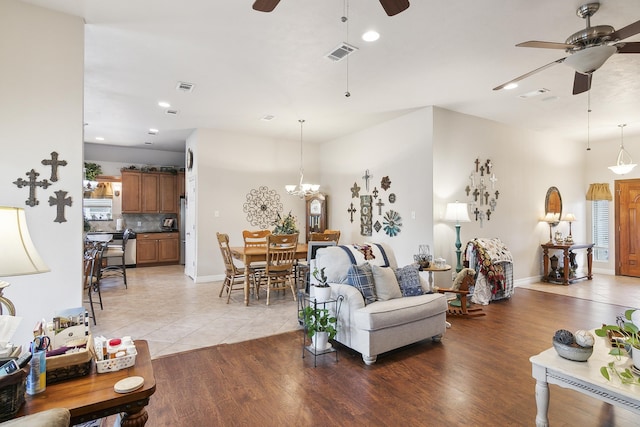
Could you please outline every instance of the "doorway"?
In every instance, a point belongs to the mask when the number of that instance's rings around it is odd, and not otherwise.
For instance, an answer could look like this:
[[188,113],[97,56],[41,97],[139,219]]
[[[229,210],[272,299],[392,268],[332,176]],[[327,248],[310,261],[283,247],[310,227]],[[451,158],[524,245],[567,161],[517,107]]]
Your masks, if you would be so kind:
[[615,186],[615,274],[625,276],[640,277],[640,179],[632,179],[628,180],[616,180],[614,184]]

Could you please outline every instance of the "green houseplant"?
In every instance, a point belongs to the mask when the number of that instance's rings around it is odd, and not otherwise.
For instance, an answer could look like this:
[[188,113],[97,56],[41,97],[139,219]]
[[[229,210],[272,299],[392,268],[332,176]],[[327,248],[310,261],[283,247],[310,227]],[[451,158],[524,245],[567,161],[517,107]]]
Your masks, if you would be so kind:
[[[602,328],[595,330],[595,334],[608,340],[612,338],[612,350],[608,353],[617,357],[624,356],[628,354],[632,357],[634,366],[640,367],[640,329],[638,325],[640,322],[640,311],[633,309],[625,310],[624,316],[619,317],[616,325],[603,325]],[[612,374],[620,379],[621,383],[640,385],[640,379],[633,375],[629,368],[616,367],[614,360],[605,366],[601,367],[600,372],[609,381]]]
[[332,316],[329,310],[323,306],[319,306],[312,301],[309,305],[304,308],[303,313],[303,320],[305,329],[307,334],[312,340],[313,344],[316,349],[323,350],[327,347],[327,339],[333,339],[336,335],[337,331],[335,327],[337,320],[335,316]]
[[84,163],[85,169],[85,175],[87,180],[91,181],[95,181],[96,177],[97,176],[101,174],[102,174],[101,166],[96,163],[92,163],[86,162]]
[[296,218],[292,215],[290,211],[286,216],[282,217],[278,211],[276,218],[272,224],[275,227],[272,234],[294,234],[299,232],[296,226]]

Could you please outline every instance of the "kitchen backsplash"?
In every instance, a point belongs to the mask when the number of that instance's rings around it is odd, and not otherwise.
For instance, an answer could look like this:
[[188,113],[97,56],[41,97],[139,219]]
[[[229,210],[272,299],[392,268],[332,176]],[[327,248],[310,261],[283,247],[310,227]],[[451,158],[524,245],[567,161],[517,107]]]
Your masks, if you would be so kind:
[[[136,232],[150,232],[163,231],[162,224],[163,220],[167,218],[177,218],[177,214],[121,214],[122,225],[122,229],[128,228]],[[117,231],[117,219],[107,221],[89,221],[91,227],[91,231]]]

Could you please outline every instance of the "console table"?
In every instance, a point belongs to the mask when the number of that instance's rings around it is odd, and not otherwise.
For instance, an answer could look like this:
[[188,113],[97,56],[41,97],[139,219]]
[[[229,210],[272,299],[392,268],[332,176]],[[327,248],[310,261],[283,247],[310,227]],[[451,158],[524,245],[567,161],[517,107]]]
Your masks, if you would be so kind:
[[[543,274],[542,281],[552,282],[553,280],[549,278],[549,250],[559,250],[563,252],[564,261],[563,266],[563,270],[562,284],[567,285],[573,281],[585,278],[592,280],[592,252],[594,244],[576,244],[546,243],[541,245],[543,252]],[[587,275],[578,277],[570,278],[570,253],[575,250],[579,250],[580,249],[586,249],[587,255]]]
[[[536,379],[535,394],[537,408],[536,427],[548,427],[549,388],[547,384],[556,384],[562,387],[574,390],[599,400],[628,410],[640,416],[640,390],[634,385],[625,385],[616,380],[608,381],[600,374],[600,368],[616,358],[608,354],[610,349],[604,338],[596,337],[593,355],[585,362],[577,362],[565,359],[559,356],[553,347],[548,349],[537,355],[530,358],[532,366],[532,376]],[[631,359],[623,356],[620,364],[631,365]]]
[[[97,374],[94,363],[91,371],[88,375],[45,386],[46,390],[33,396],[27,395],[23,406],[17,416],[27,415],[53,408],[67,408],[71,414],[71,425],[78,424],[120,413],[125,414],[121,422],[121,427],[141,427],[146,423],[148,416],[145,408],[156,388],[156,384],[147,341],[141,340],[135,340],[137,354],[134,366],[114,372]],[[114,392],[114,385],[120,380],[131,376],[140,376],[144,378],[144,383],[142,387],[129,393],[122,394]]]

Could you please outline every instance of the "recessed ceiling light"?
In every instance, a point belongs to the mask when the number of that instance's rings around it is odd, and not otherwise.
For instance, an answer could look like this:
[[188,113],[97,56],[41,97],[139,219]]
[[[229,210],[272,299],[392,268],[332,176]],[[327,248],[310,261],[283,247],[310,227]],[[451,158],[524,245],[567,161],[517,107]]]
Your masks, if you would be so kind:
[[100,141],[104,141],[104,137],[95,137],[96,140]]
[[147,145],[151,145],[154,143],[147,141],[145,141],[144,144]]
[[380,35],[379,33],[373,30],[369,30],[362,35],[362,38],[364,41],[371,42],[375,41],[379,39]]
[[169,108],[171,106],[170,103],[164,101],[160,101],[159,103],[158,101],[158,106],[162,107],[163,108]]
[[148,133],[152,135],[154,135],[158,133],[159,131],[158,129],[150,128]]
[[510,90],[514,89],[518,87],[518,84],[516,83],[510,83],[506,85],[505,85],[503,89],[506,90]]

